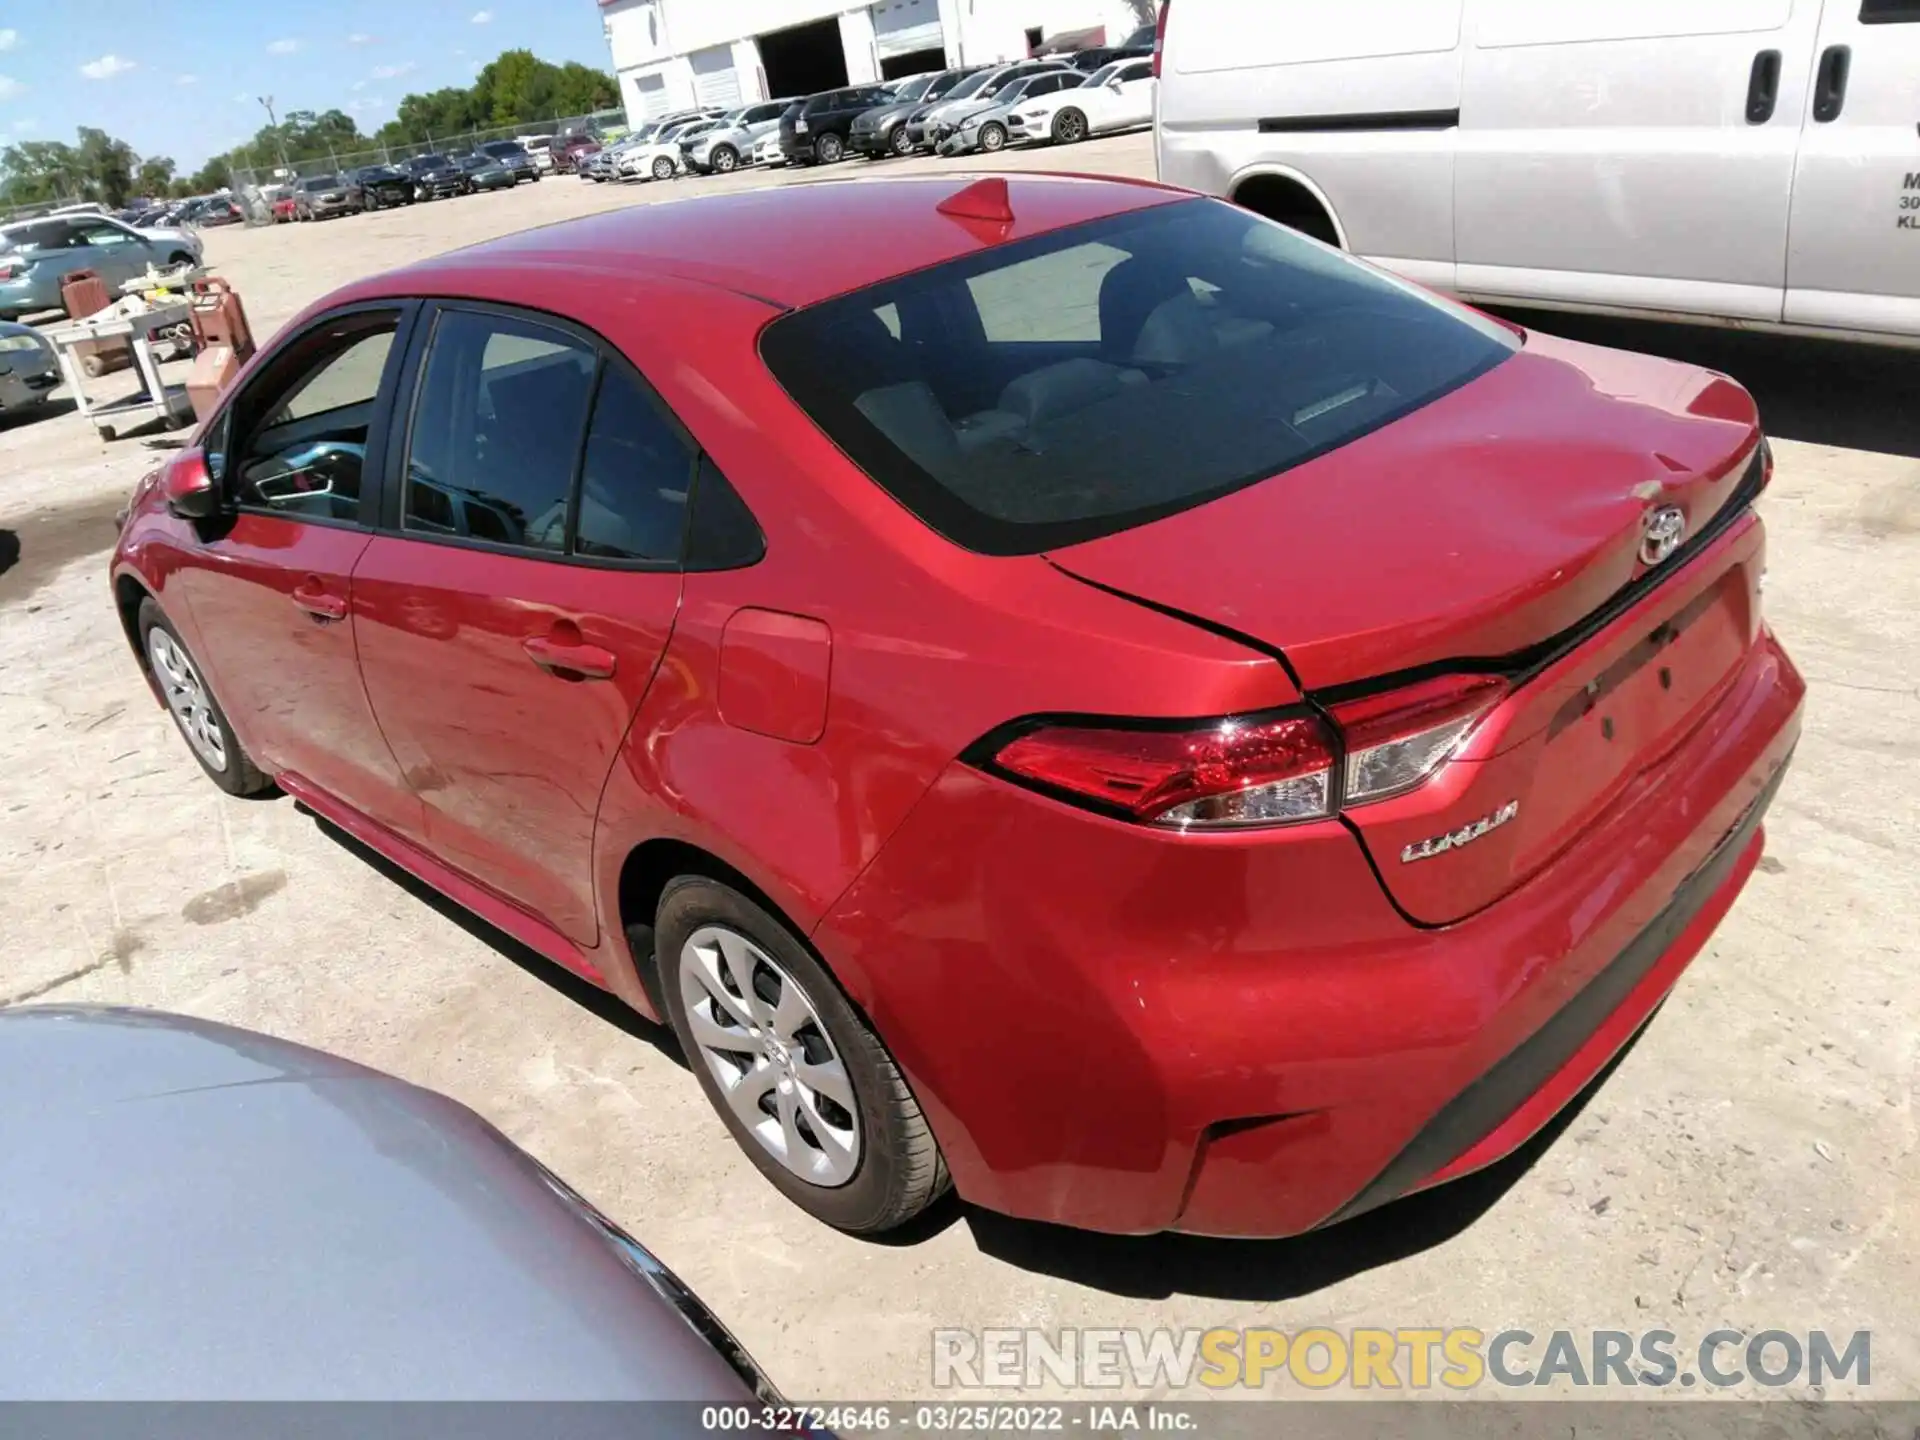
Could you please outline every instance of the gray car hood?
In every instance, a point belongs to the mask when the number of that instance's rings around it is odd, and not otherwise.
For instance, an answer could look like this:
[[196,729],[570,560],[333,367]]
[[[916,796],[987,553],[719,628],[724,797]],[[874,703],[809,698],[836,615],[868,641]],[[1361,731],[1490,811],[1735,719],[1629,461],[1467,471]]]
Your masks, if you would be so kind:
[[155,1012],[46,1006],[0,1011],[0,1124],[7,1172],[0,1186],[0,1267],[8,1297],[0,1312],[0,1399],[750,1400],[754,1390],[675,1303],[678,1282],[486,1122],[455,1102],[351,1063],[250,1032]]

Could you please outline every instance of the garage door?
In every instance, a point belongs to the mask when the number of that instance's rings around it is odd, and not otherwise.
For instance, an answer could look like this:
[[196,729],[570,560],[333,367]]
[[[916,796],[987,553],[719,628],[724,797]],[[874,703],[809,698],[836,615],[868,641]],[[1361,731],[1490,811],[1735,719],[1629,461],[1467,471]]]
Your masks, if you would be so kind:
[[944,41],[937,0],[881,0],[869,7],[874,31],[877,57],[882,60],[916,51],[944,49]]
[[657,74],[638,77],[636,81],[640,115],[643,120],[665,114],[669,106],[665,76]]
[[705,107],[732,108],[740,104],[741,93],[731,45],[723,45],[691,53],[689,57],[694,76],[696,104]]

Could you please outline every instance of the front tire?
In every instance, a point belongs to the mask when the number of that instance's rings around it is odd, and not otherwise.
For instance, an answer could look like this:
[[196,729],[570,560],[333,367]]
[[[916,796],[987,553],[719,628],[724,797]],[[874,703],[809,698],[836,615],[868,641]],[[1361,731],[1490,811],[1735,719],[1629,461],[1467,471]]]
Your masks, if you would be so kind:
[[997,122],[989,122],[981,128],[978,142],[981,149],[988,153],[994,153],[1003,149],[1007,141],[1007,133],[1004,127]]
[[255,795],[273,788],[273,783],[247,755],[186,646],[153,598],[143,599],[137,621],[142,650],[151,675],[192,754],[212,781],[227,793],[237,796]]
[[795,1204],[826,1223],[854,1234],[892,1230],[927,1208],[950,1184],[943,1158],[923,1114],[894,1062],[822,966],[786,926],[735,889],[705,877],[684,875],[668,884],[659,903],[654,934],[667,1013],[696,1077],[733,1137],[764,1176]]
[[915,149],[907,130],[905,123],[897,126],[889,138],[888,148],[894,156],[903,158],[911,155]]
[[829,133],[819,137],[816,143],[816,157],[821,164],[835,164],[844,157],[844,144],[837,135]]
[[1052,125],[1052,139],[1060,144],[1071,144],[1086,140],[1088,133],[1088,123],[1084,113],[1075,108],[1068,107],[1056,115]]
[[658,181],[670,180],[673,176],[675,171],[674,161],[666,157],[658,157],[652,162],[651,169],[652,178]]
[[709,161],[712,171],[723,174],[730,173],[738,167],[739,161],[738,153],[730,145],[719,145],[710,152]]

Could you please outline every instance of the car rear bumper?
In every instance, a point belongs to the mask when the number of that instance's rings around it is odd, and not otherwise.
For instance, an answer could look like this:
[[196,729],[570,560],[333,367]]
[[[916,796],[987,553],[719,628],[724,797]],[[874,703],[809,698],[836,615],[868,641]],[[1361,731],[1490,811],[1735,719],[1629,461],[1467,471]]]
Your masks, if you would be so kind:
[[780,150],[786,160],[791,163],[811,162],[815,156],[814,142],[810,139],[791,139],[784,136],[780,142]]
[[1648,1018],[1737,897],[1761,854],[1761,818],[1798,736],[1804,683],[1771,634],[1763,631],[1721,702],[1570,849],[1500,902],[1453,926],[1416,927],[1392,906],[1353,834],[1336,821],[1239,836],[1176,836],[1094,817],[955,764],[813,935],[903,1068],[939,1139],[960,1193],[974,1203],[1021,1216],[1108,1231],[1277,1236],[1302,1232],[1486,1165],[1521,1145],[1591,1081]]

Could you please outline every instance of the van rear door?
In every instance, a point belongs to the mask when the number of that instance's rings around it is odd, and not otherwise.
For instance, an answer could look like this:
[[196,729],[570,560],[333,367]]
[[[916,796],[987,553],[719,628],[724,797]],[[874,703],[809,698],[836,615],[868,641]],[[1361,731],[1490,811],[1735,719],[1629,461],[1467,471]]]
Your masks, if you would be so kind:
[[1914,85],[1920,70],[1920,0],[1825,0],[1810,100],[1800,115],[1804,122],[1793,194],[1785,319],[1791,323],[1920,336],[1920,100]]

